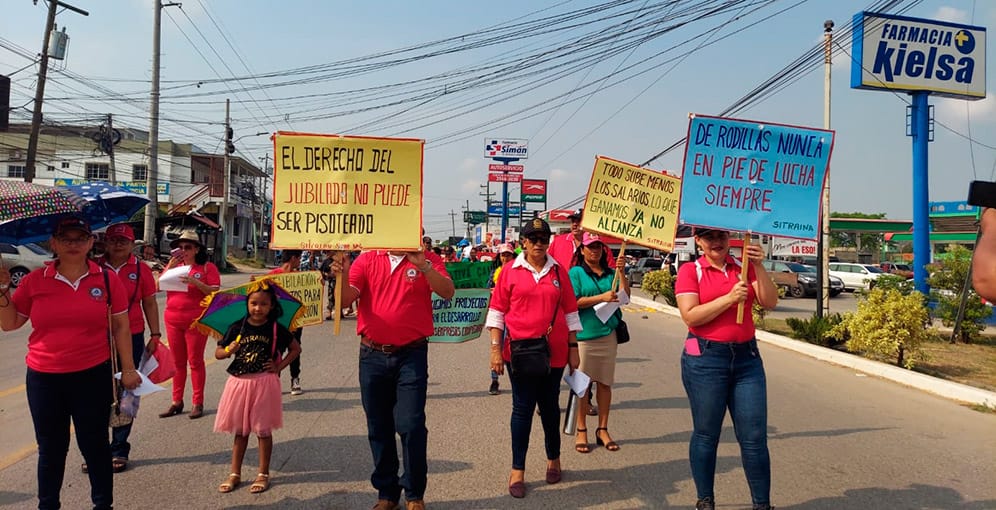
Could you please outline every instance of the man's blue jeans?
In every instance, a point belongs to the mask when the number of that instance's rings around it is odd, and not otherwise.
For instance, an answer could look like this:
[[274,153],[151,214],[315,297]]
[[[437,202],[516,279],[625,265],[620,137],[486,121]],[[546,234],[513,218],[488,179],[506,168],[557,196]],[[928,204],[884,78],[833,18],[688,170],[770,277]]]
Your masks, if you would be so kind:
[[726,411],[729,409],[740,448],[743,466],[754,504],[768,504],[770,499],[770,462],[767,444],[767,420],[766,379],[756,340],[739,344],[716,342],[692,338],[689,342],[697,342],[701,355],[696,356],[684,351],[681,358],[682,380],[688,397],[693,419],[693,431],[689,446],[690,463],[699,498],[714,497],[714,482],[718,444]]
[[26,376],[26,392],[38,447],[38,463],[37,467],[39,510],[60,509],[60,494],[65,472],[65,466],[70,440],[70,420],[74,428],[77,444],[88,467],[92,501],[95,509],[111,509],[113,499],[113,484],[111,458],[107,433],[112,397],[111,367],[109,361],[90,368],[72,373],[43,373],[28,368]]
[[[359,356],[359,379],[362,402],[367,419],[368,435],[374,466],[371,482],[378,492],[378,498],[398,502],[403,488],[407,501],[422,499],[427,485],[427,434],[425,410],[428,374],[427,363],[427,344],[388,354],[361,345]],[[399,462],[395,434],[400,435],[405,473],[398,479]]]
[[[128,459],[129,457],[131,446],[128,440],[132,428],[133,422],[120,427],[113,427],[111,430],[111,454],[113,458],[119,458]],[[132,353],[134,361],[134,366],[138,368],[145,347],[144,332],[132,334]]]
[[555,460],[560,458],[561,434],[559,427],[560,411],[559,394],[564,368],[552,368],[548,375],[540,377],[511,376],[511,366],[506,362],[506,370],[509,374],[512,392],[512,412],[510,421],[512,454],[513,453],[512,469],[520,470],[524,469],[532,425],[532,421],[535,409],[539,407],[540,417],[544,432],[544,440],[547,460]]

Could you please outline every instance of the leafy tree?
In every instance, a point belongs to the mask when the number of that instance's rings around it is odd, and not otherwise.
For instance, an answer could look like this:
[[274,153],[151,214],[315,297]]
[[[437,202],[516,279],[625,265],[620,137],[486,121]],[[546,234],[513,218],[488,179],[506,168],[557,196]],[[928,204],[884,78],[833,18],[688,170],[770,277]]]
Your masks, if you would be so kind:
[[921,346],[929,337],[928,331],[923,325],[928,319],[928,312],[923,302],[924,298],[918,291],[904,296],[898,290],[874,288],[859,302],[857,312],[845,315],[841,323],[833,327],[828,334],[836,339],[848,339],[845,344],[848,351],[868,354],[885,359],[894,359],[897,365],[911,369],[922,356]]
[[[883,240],[882,234],[876,233],[831,232],[831,247],[857,247],[859,237],[862,250],[872,252],[879,251]],[[853,212],[849,213],[839,212],[831,212],[831,218],[870,219],[885,219],[886,213],[870,213]]]
[[[965,290],[965,285],[973,253],[961,245],[948,245],[944,259],[928,265],[927,269],[930,276],[927,283],[932,287],[931,298],[938,303],[934,313],[946,327],[953,327],[956,320],[962,294]],[[959,338],[963,343],[978,340],[980,334],[985,328],[985,320],[991,313],[990,308],[983,303],[979,295],[969,286],[964,317],[961,326]]]
[[643,290],[651,295],[654,301],[659,296],[664,296],[665,302],[671,306],[677,306],[674,290],[675,277],[671,275],[669,270],[656,270],[645,274],[641,283]]

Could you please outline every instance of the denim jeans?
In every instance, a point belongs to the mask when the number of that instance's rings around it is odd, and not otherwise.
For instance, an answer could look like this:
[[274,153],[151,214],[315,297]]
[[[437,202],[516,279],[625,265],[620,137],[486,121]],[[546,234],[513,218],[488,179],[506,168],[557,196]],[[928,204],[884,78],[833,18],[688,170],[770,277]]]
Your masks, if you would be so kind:
[[[378,498],[398,502],[403,488],[407,500],[422,499],[427,485],[427,434],[425,410],[428,374],[427,359],[428,345],[423,345],[388,354],[361,345],[359,355],[359,380],[363,407],[367,418],[368,438],[374,463],[371,483],[378,492]],[[399,479],[399,463],[395,434],[401,437],[404,472]]]
[[690,463],[699,498],[714,497],[714,480],[718,444],[727,408],[730,413],[741,452],[742,463],[754,504],[768,504],[770,499],[770,462],[767,444],[767,410],[765,373],[756,340],[738,344],[709,341],[692,337],[689,342],[697,343],[701,355],[695,356],[684,351],[681,358],[682,380],[688,397],[693,420],[693,431],[689,446]]
[[511,383],[512,397],[512,412],[510,421],[512,454],[512,469],[524,470],[534,412],[538,404],[543,429],[546,454],[548,461],[560,458],[561,439],[559,425],[560,413],[559,394],[564,368],[552,368],[548,375],[540,377],[512,376],[510,365],[506,363],[506,369]]
[[70,373],[43,373],[28,368],[26,376],[26,392],[38,446],[38,464],[37,468],[39,509],[45,510],[61,508],[60,497],[70,439],[70,419],[75,430],[76,440],[88,469],[92,501],[95,509],[111,509],[113,500],[113,479],[108,434],[109,416],[112,399],[111,369],[109,361],[88,369]]
[[[301,371],[301,357],[300,355],[289,363],[290,374],[291,378],[299,378]],[[302,332],[303,328],[301,328],[292,333],[300,345],[301,342]]]
[[[112,427],[111,432],[111,456],[119,458],[128,459],[129,457],[131,446],[128,440],[132,428],[133,422],[120,427]],[[144,332],[132,334],[132,353],[134,361],[134,367],[138,367],[145,348]]]

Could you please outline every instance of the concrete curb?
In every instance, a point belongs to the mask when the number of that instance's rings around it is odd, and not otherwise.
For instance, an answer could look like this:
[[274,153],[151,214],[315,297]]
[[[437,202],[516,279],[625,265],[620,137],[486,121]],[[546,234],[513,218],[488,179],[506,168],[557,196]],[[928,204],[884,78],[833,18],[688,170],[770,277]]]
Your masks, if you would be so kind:
[[[849,368],[895,382],[946,398],[967,403],[996,407],[996,393],[982,389],[933,377],[927,375],[874,361],[858,356],[822,347],[757,329],[756,335],[758,340],[820,360]],[[634,295],[631,299],[632,304],[649,308],[675,316],[680,316],[677,308]]]

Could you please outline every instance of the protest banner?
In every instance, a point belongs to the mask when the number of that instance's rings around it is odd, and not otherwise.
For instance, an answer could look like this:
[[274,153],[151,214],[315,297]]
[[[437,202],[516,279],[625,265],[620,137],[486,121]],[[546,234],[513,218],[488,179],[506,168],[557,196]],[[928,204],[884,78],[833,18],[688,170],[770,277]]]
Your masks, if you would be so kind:
[[495,267],[492,262],[449,262],[445,264],[447,270],[456,289],[475,288],[489,288],[490,279]]
[[828,130],[691,114],[682,174],[680,221],[684,224],[802,239],[816,239],[819,233],[821,194],[826,179],[835,133]]
[[620,238],[627,242],[665,251],[671,251],[677,227],[679,200],[682,183],[678,178],[597,155],[585,203],[581,226],[585,230]]
[[298,322],[300,326],[323,324],[323,314],[325,307],[323,301],[323,281],[320,271],[302,271],[297,272],[262,275],[255,277],[259,279],[271,279],[296,298],[302,303],[304,311]]
[[320,250],[327,249],[342,250],[367,249],[418,250],[421,241],[423,140],[397,139],[278,132],[274,137],[274,191],[271,248]]
[[428,338],[428,342],[443,343],[458,343],[478,338],[482,333],[486,320],[491,292],[490,290],[477,288],[456,289],[453,299],[447,300],[442,298],[434,293],[432,295],[434,335]]

